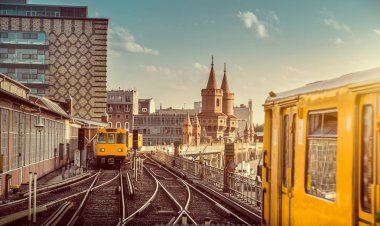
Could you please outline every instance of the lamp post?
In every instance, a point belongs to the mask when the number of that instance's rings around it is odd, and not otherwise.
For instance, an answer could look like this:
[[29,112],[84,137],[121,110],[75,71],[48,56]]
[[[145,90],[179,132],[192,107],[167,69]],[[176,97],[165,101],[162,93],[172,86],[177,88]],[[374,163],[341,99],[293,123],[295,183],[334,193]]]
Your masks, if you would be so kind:
[[[40,113],[41,115],[41,111],[39,108],[39,115],[37,119],[37,123],[36,123],[35,127],[39,133],[40,135],[40,147],[41,145],[41,133],[44,128],[44,124],[42,122],[41,117]],[[38,151],[36,150],[38,150],[36,147],[35,154],[36,152],[35,161],[35,171],[36,173],[37,161],[37,156]],[[38,144],[38,141],[37,142]]]

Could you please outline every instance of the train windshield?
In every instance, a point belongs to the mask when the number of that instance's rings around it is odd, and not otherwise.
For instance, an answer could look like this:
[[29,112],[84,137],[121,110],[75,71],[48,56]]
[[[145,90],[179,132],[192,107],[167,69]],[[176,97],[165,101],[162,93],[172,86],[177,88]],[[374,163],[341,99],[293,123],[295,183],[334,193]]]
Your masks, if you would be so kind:
[[105,142],[106,144],[106,134],[102,133],[98,134],[98,143],[104,144]]
[[108,143],[111,144],[115,143],[115,134],[111,133],[109,133],[108,136]]
[[125,144],[126,142],[126,134],[121,133],[117,133],[116,136],[116,143],[121,144]]

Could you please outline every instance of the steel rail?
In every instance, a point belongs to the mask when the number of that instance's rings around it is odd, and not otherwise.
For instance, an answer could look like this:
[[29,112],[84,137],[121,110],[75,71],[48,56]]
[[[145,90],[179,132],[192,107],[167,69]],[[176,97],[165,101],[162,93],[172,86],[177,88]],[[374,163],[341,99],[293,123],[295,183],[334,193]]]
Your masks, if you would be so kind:
[[60,206],[46,221],[42,223],[42,226],[53,226],[58,225],[60,221],[62,218],[73,205],[73,203],[71,202],[66,202]]
[[[195,191],[199,194],[201,195],[208,200],[213,203],[217,206],[222,210],[231,215],[240,221],[247,225],[251,225],[250,224],[228,209],[217,202],[213,199],[208,196],[203,192],[198,189],[192,185],[185,181],[182,181],[185,183]],[[164,167],[163,167],[165,170],[171,174],[179,179],[182,179],[179,177],[168,169]],[[254,212],[248,210],[242,206],[237,203],[235,204],[242,208],[243,208],[247,211],[249,211],[252,215],[256,216],[258,214],[252,213]],[[154,159],[148,158],[155,162],[158,162],[154,160],[152,160]]]
[[149,170],[145,165],[144,168],[155,181],[156,182],[156,186],[155,190],[153,194],[148,200],[145,204],[144,204],[137,210],[122,221],[121,224],[123,226],[133,219],[135,216],[137,214],[141,212],[148,207],[157,195],[158,193],[159,185],[158,181]]
[[[119,175],[116,175],[115,177],[108,181],[102,184],[97,186],[90,189],[90,188],[80,192],[63,198],[44,204],[37,207],[37,212],[45,211],[47,209],[59,204],[60,203],[74,198],[78,196],[80,196],[86,193],[90,190],[92,190],[89,192],[91,192],[100,188],[111,182],[116,179]],[[8,222],[9,223],[19,219],[14,217],[15,216],[20,213],[20,214],[24,212],[27,214],[28,209],[27,211],[27,209],[17,213],[8,215],[0,219],[0,222]],[[99,174],[99,172],[95,174],[90,177],[98,176]],[[90,178],[86,178],[86,180],[88,179]],[[95,181],[94,179],[93,183]],[[1,226],[2,224],[0,223],[0,224]]]
[[[5,208],[15,205],[16,205],[23,202],[28,200],[28,197],[24,198],[11,202],[1,205],[0,206],[0,211]],[[61,187],[56,188],[59,189],[60,189],[77,185],[78,184],[83,183],[90,179],[98,174],[97,172],[96,174],[92,175],[89,177],[85,179],[78,181],[77,182],[68,184]],[[37,193],[37,198],[41,196],[51,192],[57,189],[53,189],[51,190],[39,193]]]
[[119,171],[120,177],[120,182],[121,186],[120,184],[121,190],[120,188],[121,196],[121,215],[119,220],[119,224],[125,217],[125,213],[126,207],[125,203],[124,188],[123,177],[122,172],[120,167],[120,173]]
[[[182,207],[174,197],[163,185],[158,179],[158,182],[159,184],[165,192],[175,204],[179,207],[178,216],[176,217],[174,217],[174,221],[168,223],[171,224],[176,225],[182,217],[184,215],[185,215],[189,218],[193,225],[198,225],[198,224],[189,214],[188,208],[190,204],[191,198],[191,194],[189,186],[181,179],[176,176],[169,171],[168,172],[177,177],[177,181],[180,182],[185,185],[186,188],[188,192],[187,200],[185,206],[185,208]],[[157,167],[164,168],[167,172],[167,169],[158,164],[153,164],[156,165]],[[158,174],[154,173],[152,169],[149,170],[154,174],[156,175]]]
[[72,226],[75,224],[85,204],[92,189],[97,180],[98,180],[99,176],[100,175],[97,175],[92,183],[90,187],[87,191],[80,205],[75,212],[72,217],[67,224],[67,225]]

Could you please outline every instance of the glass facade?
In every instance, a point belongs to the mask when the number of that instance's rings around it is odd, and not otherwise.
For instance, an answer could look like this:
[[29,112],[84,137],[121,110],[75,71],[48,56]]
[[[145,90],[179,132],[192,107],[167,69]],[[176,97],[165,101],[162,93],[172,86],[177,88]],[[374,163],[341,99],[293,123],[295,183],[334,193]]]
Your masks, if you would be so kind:
[[48,56],[47,35],[42,32],[25,32],[3,31],[0,34],[0,72],[22,83],[30,88],[32,94],[44,95],[46,93],[48,70]]
[[40,5],[22,4],[18,5],[10,4],[0,4],[0,15],[19,16],[47,17],[73,18],[87,18],[87,7],[81,6],[72,7],[68,6],[54,6]]

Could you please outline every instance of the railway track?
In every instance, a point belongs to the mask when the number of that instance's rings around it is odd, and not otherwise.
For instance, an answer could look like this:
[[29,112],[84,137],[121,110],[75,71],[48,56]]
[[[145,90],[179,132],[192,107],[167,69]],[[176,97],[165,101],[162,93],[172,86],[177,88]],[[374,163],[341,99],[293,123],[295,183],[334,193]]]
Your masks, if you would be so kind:
[[143,205],[134,212],[129,215],[126,219],[124,219],[121,225],[148,225],[167,224],[171,224],[177,214],[181,211],[181,207],[165,188],[163,187],[151,171],[146,167],[144,167],[146,173],[152,178],[154,182],[149,184],[149,187],[154,187],[155,189],[153,193]]
[[148,225],[163,224],[167,225],[184,224],[196,225],[209,223],[214,224],[248,225],[252,223],[238,216],[218,202],[209,197],[209,196],[180,178],[176,175],[152,160],[149,159],[145,161],[145,174],[149,174],[154,183],[148,184],[150,188],[155,187],[155,191],[141,207],[123,220],[121,225]]
[[[57,200],[63,199],[63,198],[75,195],[87,189],[96,175],[96,173],[88,178],[56,188],[43,192],[37,194],[37,206],[41,206],[46,205],[50,203],[54,203]],[[0,206],[0,220],[12,214],[25,210],[27,210],[28,206],[28,197],[19,200],[8,203]],[[54,210],[55,204],[51,204],[51,206]]]
[[78,222],[74,225],[117,225],[120,219],[120,215],[119,206],[121,200],[120,195],[120,184],[119,173],[114,170],[105,170],[102,175],[98,178],[97,184],[102,186],[98,189],[92,192],[80,216]]

